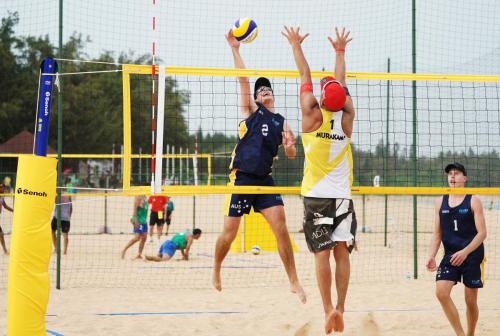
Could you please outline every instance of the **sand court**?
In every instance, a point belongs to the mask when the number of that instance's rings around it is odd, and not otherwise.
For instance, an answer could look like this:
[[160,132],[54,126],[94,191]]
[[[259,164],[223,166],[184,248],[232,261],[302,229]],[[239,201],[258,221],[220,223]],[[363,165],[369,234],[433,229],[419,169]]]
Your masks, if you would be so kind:
[[[61,290],[55,290],[56,254],[51,259],[51,295],[46,317],[47,329],[54,335],[236,335],[323,335],[323,312],[315,277],[313,256],[308,252],[303,234],[298,232],[301,224],[301,206],[299,197],[289,196],[285,199],[289,230],[298,250],[295,254],[298,274],[308,295],[308,302],[303,306],[294,294],[290,293],[285,273],[277,253],[265,251],[258,255],[231,252],[223,264],[221,294],[210,287],[215,242],[221,226],[220,207],[223,197],[206,198],[203,202],[198,202],[197,221],[204,230],[202,237],[194,243],[189,261],[182,261],[178,252],[170,262],[157,263],[132,260],[138,245],[132,247],[123,261],[119,252],[131,237],[127,210],[132,199],[108,198],[117,207],[121,203],[123,211],[115,211],[109,214],[111,234],[96,234],[100,211],[85,211],[85,203],[98,201],[81,197],[76,199],[68,255],[62,257]],[[452,331],[434,294],[434,275],[424,269],[433,218],[431,197],[419,199],[418,265],[418,280],[413,279],[414,256],[411,214],[411,197],[394,198],[390,212],[387,235],[384,233],[383,196],[366,198],[364,209],[360,197],[354,200],[360,227],[358,232],[359,248],[351,256],[351,279],[345,315],[345,335],[450,335]],[[500,324],[500,281],[497,268],[498,209],[492,207],[485,212],[489,233],[487,241],[486,287],[479,292],[480,315],[476,335],[497,335]],[[6,334],[6,289],[8,258],[2,255],[0,259],[0,332]],[[177,212],[171,230],[179,232],[192,217],[192,198],[177,197]],[[452,295],[465,322],[465,308],[462,285],[458,284]],[[155,237],[154,243],[146,243],[145,254],[155,254],[159,246]],[[9,213],[1,218],[3,230],[10,232]],[[6,242],[10,247],[10,234]]]

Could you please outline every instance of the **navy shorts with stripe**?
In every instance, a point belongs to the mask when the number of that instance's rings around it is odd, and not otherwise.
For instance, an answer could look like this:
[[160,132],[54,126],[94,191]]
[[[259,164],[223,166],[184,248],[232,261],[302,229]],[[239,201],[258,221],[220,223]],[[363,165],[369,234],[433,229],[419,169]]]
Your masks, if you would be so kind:
[[480,261],[476,259],[468,257],[460,266],[453,266],[450,262],[452,255],[445,255],[442,260],[437,271],[436,277],[436,281],[445,280],[456,282],[463,282],[464,285],[469,288],[483,288],[483,272],[482,268],[483,260]]
[[[275,206],[284,205],[281,195],[277,194],[233,194],[227,196],[230,197],[229,203],[226,199],[226,204],[225,215],[232,217],[239,217],[249,213],[253,206],[255,212],[260,212],[260,210]],[[271,175],[260,176],[244,173],[240,171],[231,173],[229,185],[254,186],[276,186]]]

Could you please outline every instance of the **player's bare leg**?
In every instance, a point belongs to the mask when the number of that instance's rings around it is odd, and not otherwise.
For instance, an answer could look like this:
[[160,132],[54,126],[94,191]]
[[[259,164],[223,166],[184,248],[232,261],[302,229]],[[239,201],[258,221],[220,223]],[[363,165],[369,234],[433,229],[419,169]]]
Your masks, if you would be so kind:
[[479,309],[477,304],[478,288],[471,288],[465,287],[465,299],[466,305],[467,327],[467,336],[474,336],[475,334],[476,325],[478,320],[479,314]]
[[337,327],[336,322],[339,312],[335,309],[333,307],[331,296],[331,292],[332,276],[330,262],[330,250],[329,249],[321,251],[315,253],[315,267],[318,286],[322,300],[325,316],[325,323],[324,328],[326,334],[330,334]]
[[224,221],[224,227],[223,231],[219,236],[217,240],[215,249],[214,266],[212,276],[212,282],[213,286],[216,290],[221,291],[222,289],[220,271],[221,273],[221,265],[229,250],[232,242],[233,242],[237,234],[240,222],[241,217],[233,217],[225,216]]
[[454,285],[453,281],[444,280],[440,280],[436,282],[436,296],[440,302],[445,314],[453,328],[456,334],[457,335],[462,336],[466,335],[462,327],[457,309],[454,303],[451,298],[451,291]]
[[160,241],[163,229],[163,224],[161,225],[157,225],[157,235],[158,241]]
[[350,264],[349,253],[345,242],[339,242],[335,247],[333,252],[336,264],[335,275],[335,281],[337,292],[337,302],[336,309],[339,313],[336,320],[336,327],[335,331],[343,332],[344,328],[344,324],[343,315],[345,308],[345,302],[349,283],[350,273]]
[[269,224],[277,240],[279,254],[290,282],[290,290],[297,295],[302,303],[306,303],[306,295],[298,279],[295,263],[292,245],[286,224],[285,214],[283,206],[279,205],[264,209],[260,211]]
[[[53,246],[54,248],[53,253],[57,253],[57,244],[56,231],[52,231],[52,238]],[[0,242],[2,242],[2,246],[4,245],[3,238],[3,234],[0,234],[1,238],[0,237]]]
[[68,233],[64,233],[62,234],[63,238],[63,255],[66,255],[67,253],[68,246],[69,242],[69,238]]
[[7,250],[5,241],[3,232],[0,232],[0,244],[2,247],[4,254],[7,255],[9,254],[8,250]]
[[135,234],[134,238],[133,238],[130,240],[122,251],[121,256],[122,259],[126,258],[125,257],[126,252],[129,248],[140,240],[140,236],[139,234]]
[[158,262],[165,261],[169,261],[172,257],[168,255],[164,255],[160,257],[159,255],[155,256],[145,255],[144,260],[145,261],[154,261]]
[[139,246],[138,253],[134,259],[142,259],[142,255],[147,238],[147,233],[144,233],[140,235],[139,240]]
[[[149,231],[150,239],[150,243],[153,243],[154,226],[155,225],[149,225]],[[147,238],[147,233],[146,236]]]

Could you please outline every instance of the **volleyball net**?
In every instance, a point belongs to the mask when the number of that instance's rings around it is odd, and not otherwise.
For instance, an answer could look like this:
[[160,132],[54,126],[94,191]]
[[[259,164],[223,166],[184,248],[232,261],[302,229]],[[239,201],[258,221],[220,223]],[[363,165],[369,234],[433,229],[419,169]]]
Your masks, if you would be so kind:
[[[314,263],[301,232],[303,209],[299,192],[303,163],[298,95],[299,83],[295,71],[165,67],[165,111],[161,178],[162,194],[170,196],[174,206],[168,236],[157,237],[156,226],[151,238],[149,233],[143,254],[156,255],[160,244],[177,232],[196,227],[203,229],[202,237],[193,244],[190,260],[153,263],[131,260],[137,253],[138,243],[121,259],[121,250],[133,236],[130,220],[135,195],[151,196],[151,140],[150,135],[151,77],[146,66],[121,66],[118,72],[82,74],[94,65],[79,65],[72,62],[63,66],[67,73],[77,72],[81,74],[66,77],[61,73],[64,89],[63,145],[63,184],[59,186],[72,204],[68,252],[61,256],[61,267],[57,267],[55,254],[51,268],[53,282],[60,271],[62,287],[141,287],[146,283],[153,287],[190,288],[209,288],[215,241],[223,226],[223,208],[226,195],[232,193],[283,193],[288,227],[294,246],[299,276],[304,283],[314,282]],[[497,231],[500,211],[500,160],[496,144],[500,143],[499,78],[491,76],[418,75],[383,73],[348,73],[348,84],[357,111],[353,136],[354,177],[353,196],[358,223],[359,249],[352,254],[352,282],[392,281],[404,278],[433,278],[423,268],[434,223],[434,202],[436,195],[449,193],[443,168],[450,162],[462,162],[468,170],[470,192],[480,194],[483,202],[489,235],[486,244],[487,256],[497,256],[499,247]],[[248,76],[253,80],[258,76],[270,77],[274,91],[276,111],[285,116],[297,139],[298,158],[287,160],[281,150],[273,164],[273,176],[277,184],[276,188],[226,187],[228,169],[240,119],[238,76]],[[241,230],[222,268],[224,287],[277,286],[287,282],[277,251],[275,240],[267,224],[254,215],[244,217]],[[0,178],[10,177],[11,191],[15,191],[15,172],[16,151],[13,147],[10,153],[1,153],[2,167]],[[495,258],[487,258],[486,279],[499,279],[500,275]],[[0,222],[9,243],[10,213],[3,211]],[[263,253],[256,256],[249,252],[254,244],[260,246]],[[313,75],[315,88],[319,87],[318,80],[325,73],[316,71]],[[417,97],[413,98],[413,81],[416,81]],[[7,267],[5,258],[0,260],[2,270]]]
[[[356,110],[352,147],[354,162],[353,199],[358,221],[359,250],[352,254],[352,282],[394,281],[403,278],[433,278],[423,268],[434,221],[434,201],[437,195],[449,193],[443,169],[448,163],[458,161],[467,167],[469,192],[481,195],[488,229],[486,279],[500,279],[496,257],[499,253],[500,163],[498,148],[500,141],[500,78],[489,74],[499,74],[498,49],[491,41],[499,41],[498,19],[492,2],[450,4],[436,1],[417,1],[415,10],[405,2],[342,1],[274,2],[258,0],[228,4],[211,0],[191,2],[174,0],[146,3],[122,0],[119,6],[96,0],[65,2],[63,11],[57,2],[7,1],[0,3],[1,23],[2,79],[0,83],[0,179],[6,186],[5,202],[12,207],[16,183],[17,156],[32,151],[38,74],[35,70],[43,57],[59,54],[58,89],[54,90],[53,115],[50,126],[49,155],[56,156],[60,146],[62,173],[59,189],[72,199],[62,202],[72,204],[68,251],[58,268],[56,254],[50,267],[54,284],[59,271],[62,287],[136,287],[209,288],[216,236],[222,231],[224,198],[229,193],[283,193],[287,223],[294,246],[299,278],[306,284],[314,281],[313,262],[301,232],[303,209],[299,193],[304,161],[299,104],[299,81],[295,67],[289,44],[280,34],[283,24],[297,26],[311,34],[303,44],[311,69],[320,70],[313,73],[315,92],[319,93],[318,79],[333,70],[333,54],[326,37],[334,35],[334,26],[347,26],[354,38],[347,51],[348,84]],[[281,149],[272,167],[276,188],[227,187],[227,176],[240,119],[238,76],[250,76],[251,86],[259,75],[270,78],[276,100],[276,111],[284,116],[297,138],[297,158],[288,161]],[[163,194],[171,197],[174,207],[168,237],[164,229],[160,242],[181,231],[195,227],[203,229],[202,237],[194,243],[189,262],[147,263],[130,260],[138,252],[136,243],[121,260],[121,250],[133,236],[130,222],[135,195],[151,196],[152,170]],[[272,234],[258,216],[244,218],[240,233],[222,268],[223,287],[276,286],[286,282]],[[224,35],[238,17],[253,17],[259,28],[259,36],[240,50],[249,70],[228,69],[233,63]],[[0,223],[9,249],[13,216],[4,209],[0,216]],[[0,258],[0,287],[6,287],[7,258]],[[152,243],[147,243],[143,254],[156,254],[159,244],[155,234]],[[261,246],[262,254],[254,255],[248,252],[254,244]],[[162,126],[163,131],[152,131],[153,120]],[[157,118],[160,111],[165,115],[162,124]],[[407,74],[415,70],[424,74]]]

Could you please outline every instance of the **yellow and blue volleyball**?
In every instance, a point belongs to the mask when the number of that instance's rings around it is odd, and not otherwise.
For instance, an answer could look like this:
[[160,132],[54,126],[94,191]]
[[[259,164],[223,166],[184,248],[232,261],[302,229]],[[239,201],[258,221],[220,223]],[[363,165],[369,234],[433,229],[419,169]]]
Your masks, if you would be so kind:
[[235,38],[239,41],[243,43],[249,43],[253,41],[257,37],[258,33],[258,29],[257,25],[253,19],[247,18],[239,18],[235,23],[232,29],[232,33]]

